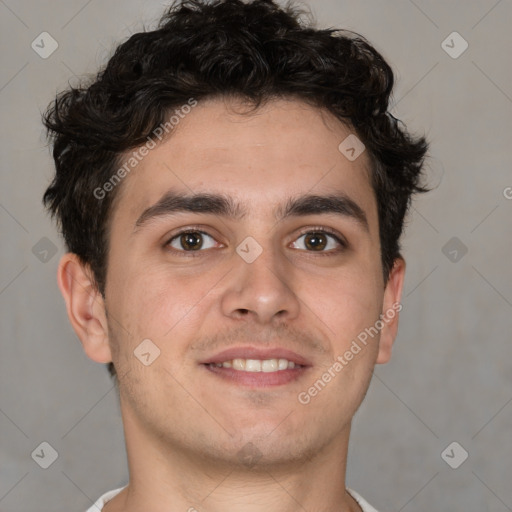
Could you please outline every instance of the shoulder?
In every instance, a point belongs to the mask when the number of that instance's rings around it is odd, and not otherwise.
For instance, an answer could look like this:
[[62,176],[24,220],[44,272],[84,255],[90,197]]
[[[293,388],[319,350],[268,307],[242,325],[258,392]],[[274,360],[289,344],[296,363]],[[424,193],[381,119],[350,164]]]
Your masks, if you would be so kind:
[[346,488],[347,492],[351,493],[350,494],[356,501],[360,506],[362,508],[363,512],[378,512],[375,508],[366,501],[360,494],[353,490],[349,488]]
[[126,486],[125,486],[109,491],[105,493],[101,496],[96,501],[86,512],[98,512],[102,510],[105,504],[113,498],[123,490]]

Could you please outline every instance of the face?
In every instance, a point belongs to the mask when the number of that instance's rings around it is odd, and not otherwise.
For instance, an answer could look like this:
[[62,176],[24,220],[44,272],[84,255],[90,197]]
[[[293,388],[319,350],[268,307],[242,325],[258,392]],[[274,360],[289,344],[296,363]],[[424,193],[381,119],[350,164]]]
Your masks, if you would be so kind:
[[[212,99],[198,104],[177,126],[172,136],[150,151],[124,181],[112,216],[105,302],[108,321],[108,347],[117,370],[123,416],[129,428],[157,441],[163,450],[182,450],[218,460],[241,461],[248,450],[258,453],[262,464],[307,457],[346,438],[352,416],[365,396],[375,362],[386,362],[396,330],[396,317],[363,343],[361,335],[400,299],[403,267],[383,286],[376,200],[369,181],[369,162],[365,153],[350,162],[337,147],[352,132],[329,114],[296,101],[275,100],[251,114],[240,115],[240,105]],[[200,199],[185,201],[195,195],[208,195]]]

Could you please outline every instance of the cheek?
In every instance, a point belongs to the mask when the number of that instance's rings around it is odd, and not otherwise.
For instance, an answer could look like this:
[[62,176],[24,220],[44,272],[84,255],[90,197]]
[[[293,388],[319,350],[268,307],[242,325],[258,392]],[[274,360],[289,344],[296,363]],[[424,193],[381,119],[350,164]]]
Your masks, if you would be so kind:
[[[152,268],[138,273],[126,273],[126,278],[112,296],[115,305],[112,309],[112,320],[109,324],[112,330],[112,342],[116,345],[118,373],[127,375],[123,383],[129,397],[141,403],[147,390],[164,390],[173,382],[169,373],[179,379],[184,370],[183,363],[187,350],[188,339],[195,331],[193,322],[196,318],[197,305],[205,293],[199,278],[186,283],[175,276],[166,275],[165,270]],[[136,356],[148,353],[153,361],[147,366]]]
[[323,290],[317,289],[308,301],[323,324],[328,326],[327,335],[330,339],[331,355],[334,359],[350,350],[358,353],[356,355],[347,354],[356,362],[350,364],[350,369],[344,373],[350,373],[358,368],[363,372],[376,357],[379,335],[372,327],[378,321],[382,306],[382,293],[378,280],[372,279],[370,274],[356,271],[345,274],[338,279],[329,281],[329,287]]
[[383,296],[383,292],[377,279],[373,278],[366,266],[363,270],[351,269],[344,272],[340,272],[339,276],[334,276],[325,283],[323,288],[315,287],[310,299],[311,303],[321,305],[318,309],[336,325],[349,325],[360,326],[369,319],[376,320],[380,312]]
[[184,276],[175,271],[171,273],[168,268],[159,265],[136,272],[126,272],[126,276],[116,294],[117,309],[119,316],[132,336],[139,338],[149,338],[163,342],[170,338],[175,339],[174,333],[182,331],[188,321],[195,316],[194,312],[207,295],[210,289],[215,285],[216,279],[210,278],[203,273],[192,276]]

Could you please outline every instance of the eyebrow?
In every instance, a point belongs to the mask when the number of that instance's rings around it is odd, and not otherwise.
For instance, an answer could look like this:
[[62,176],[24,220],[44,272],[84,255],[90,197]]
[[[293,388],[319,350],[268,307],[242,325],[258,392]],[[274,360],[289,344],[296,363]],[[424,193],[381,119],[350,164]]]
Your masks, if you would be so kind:
[[[169,190],[156,203],[144,210],[135,223],[134,233],[155,219],[183,212],[208,214],[220,216],[237,221],[242,220],[248,216],[248,212],[242,204],[230,196],[224,194],[210,193],[200,193],[191,194]],[[307,194],[289,198],[284,205],[280,205],[273,211],[276,223],[290,217],[296,217],[320,214],[334,214],[354,221],[365,231],[369,234],[369,225],[367,217],[363,209],[351,198],[340,192],[324,195]]]

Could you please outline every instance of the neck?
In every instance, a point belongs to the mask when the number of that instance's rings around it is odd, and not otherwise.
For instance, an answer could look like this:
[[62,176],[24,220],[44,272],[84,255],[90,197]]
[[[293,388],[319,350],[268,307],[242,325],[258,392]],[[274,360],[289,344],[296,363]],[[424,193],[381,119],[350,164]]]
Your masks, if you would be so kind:
[[[162,512],[172,510],[192,512],[223,512],[228,509],[243,512],[266,512],[270,509],[285,512],[301,512],[305,510],[313,512],[361,512],[360,508],[345,488],[346,464],[350,424],[329,443],[292,460],[264,462],[265,456],[242,461],[240,456],[222,459],[206,456],[203,452],[197,453],[180,443],[156,438],[143,429],[134,417],[125,410],[123,415],[130,479],[128,487],[105,505],[104,512],[133,512],[143,510]],[[255,445],[247,444],[248,452]]]

